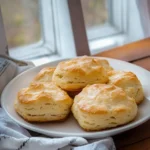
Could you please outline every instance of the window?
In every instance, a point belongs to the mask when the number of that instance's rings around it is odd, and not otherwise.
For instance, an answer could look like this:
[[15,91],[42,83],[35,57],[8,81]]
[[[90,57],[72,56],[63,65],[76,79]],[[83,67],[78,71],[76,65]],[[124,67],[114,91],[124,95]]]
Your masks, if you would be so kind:
[[[12,0],[14,1],[6,0],[2,0],[0,1],[4,23],[8,42],[10,50],[9,52],[11,56],[19,59],[28,60],[34,60],[39,59],[39,64],[44,63],[50,60],[57,59],[61,57],[72,57],[76,56],[75,45],[73,33],[73,29],[71,23],[71,18],[70,18],[68,2],[74,0]],[[92,54],[115,47],[141,38],[142,30],[140,23],[137,9],[135,0],[131,1],[127,0],[123,1],[119,0],[81,0],[87,36],[90,49]],[[74,9],[78,10],[78,6],[73,6],[73,10]],[[135,26],[135,21],[136,23],[136,29]],[[140,32],[135,32],[138,30]]]
[[139,13],[138,8],[137,10],[136,0],[131,0],[133,1],[127,0],[123,1],[113,0],[81,0],[82,4],[83,11],[86,27],[87,36],[89,41],[89,46],[92,54],[113,48],[128,43],[138,40],[142,39],[144,35],[143,36],[143,31],[140,20]]
[[[94,34],[95,31],[100,29],[106,26],[110,23],[110,17],[108,5],[108,1],[106,0],[81,0],[82,4],[83,13],[86,27],[88,36],[89,39],[93,39],[95,36],[95,39],[97,35]],[[106,32],[102,32],[98,37],[102,37],[105,36]]]
[[[31,59],[36,57],[40,57],[53,54],[55,51],[54,29],[53,9],[53,5],[52,0],[16,0],[11,1],[9,0],[2,0],[0,1],[2,12],[7,41],[9,46],[9,52],[11,56],[16,58],[23,59]],[[48,18],[47,14],[49,14]]]
[[[116,39],[117,35],[120,35],[124,33],[126,29],[126,25],[127,21],[125,17],[126,17],[127,13],[127,1],[107,0],[81,0],[82,4],[84,18],[86,27],[87,35],[89,42],[90,49],[94,50],[92,52],[93,54],[95,49],[98,49],[98,51],[105,49],[111,48],[116,46],[117,45],[122,41],[123,37],[123,36]],[[119,38],[119,42],[118,40]]]
[[41,28],[39,20],[39,16],[38,12],[39,8],[38,1],[36,0],[30,0],[30,2],[29,4],[29,0],[15,0],[11,1],[7,0],[1,0],[1,4],[5,29],[7,40],[9,44],[9,47],[12,48],[20,46],[22,46],[34,43],[39,41],[41,36]]

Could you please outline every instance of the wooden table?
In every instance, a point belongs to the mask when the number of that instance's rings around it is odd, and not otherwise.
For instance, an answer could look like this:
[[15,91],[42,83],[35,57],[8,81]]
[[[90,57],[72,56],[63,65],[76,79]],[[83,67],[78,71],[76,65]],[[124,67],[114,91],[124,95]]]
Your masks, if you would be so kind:
[[[115,48],[111,50],[97,54],[96,56],[101,56],[113,58],[122,60],[127,61],[134,64],[138,65],[150,71],[150,38],[135,42],[121,47]],[[141,125],[140,126],[123,133],[115,136],[113,138],[117,149],[120,150],[150,150],[150,120],[145,123]]]

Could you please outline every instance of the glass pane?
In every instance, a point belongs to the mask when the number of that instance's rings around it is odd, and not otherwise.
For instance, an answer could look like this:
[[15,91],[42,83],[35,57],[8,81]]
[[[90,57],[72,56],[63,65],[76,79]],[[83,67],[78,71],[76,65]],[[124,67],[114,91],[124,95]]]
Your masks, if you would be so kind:
[[2,14],[4,22],[5,30],[8,43],[10,49],[11,48],[26,45],[34,43],[40,40],[41,36],[41,28],[39,18],[39,5],[38,0],[0,0],[1,10],[2,8]]
[[107,0],[81,0],[82,4],[83,12],[86,28],[90,28],[90,27],[103,25],[108,22],[108,13],[107,4]]

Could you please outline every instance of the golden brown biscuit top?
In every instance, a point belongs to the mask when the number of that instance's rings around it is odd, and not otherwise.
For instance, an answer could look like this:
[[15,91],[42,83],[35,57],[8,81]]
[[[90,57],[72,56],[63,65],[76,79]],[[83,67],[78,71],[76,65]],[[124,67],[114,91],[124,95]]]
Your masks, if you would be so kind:
[[112,111],[117,113],[119,112],[126,111],[130,105],[134,104],[135,106],[135,100],[127,96],[125,92],[120,88],[113,85],[101,84],[92,84],[94,85],[87,86],[83,89],[81,93],[75,97],[75,100],[74,100],[77,104],[81,111],[84,111],[90,113],[95,113],[93,114],[99,113],[103,114]]
[[44,68],[38,73],[34,79],[34,82],[50,82],[52,80],[52,76],[54,72],[55,68],[47,67],[45,68]]
[[102,68],[100,67],[106,68],[104,69],[112,70],[112,69],[109,64],[107,60],[101,59],[95,57],[91,57],[83,56],[84,57],[75,58],[67,61],[61,62],[59,63],[57,67],[62,70],[66,71],[70,70],[68,71],[72,72],[70,71],[75,72],[79,72],[85,74],[87,74],[93,70],[98,70]]
[[128,84],[131,84],[133,86],[138,86],[136,85],[141,83],[140,82],[135,74],[131,72],[127,71],[118,71],[112,70],[114,71],[111,71],[108,73],[110,81],[109,79],[109,83],[112,83],[118,86],[120,85],[121,86],[131,86]]
[[33,83],[27,88],[25,88],[19,91],[18,94],[18,98],[19,102],[24,103],[40,102],[41,100],[44,101],[56,101],[66,103],[70,103],[68,104],[72,103],[72,100],[65,91],[62,90],[58,87],[52,82],[48,83]]

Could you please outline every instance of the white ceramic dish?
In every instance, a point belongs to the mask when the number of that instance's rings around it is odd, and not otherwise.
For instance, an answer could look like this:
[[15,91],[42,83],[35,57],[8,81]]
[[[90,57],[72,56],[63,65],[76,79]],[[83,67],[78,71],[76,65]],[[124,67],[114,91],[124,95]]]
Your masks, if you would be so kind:
[[110,136],[126,131],[140,125],[141,124],[147,121],[150,117],[150,73],[144,69],[140,67],[134,65],[123,61],[107,58],[104,58],[109,61],[110,65],[117,70],[122,70],[131,71],[135,73],[137,75],[141,82],[143,86],[145,95],[145,99],[143,103],[139,105],[139,109],[138,114],[135,120],[132,122],[126,125],[106,130],[94,132],[87,132],[80,128],[78,124],[73,117],[74,116],[70,116],[66,121],[58,123],[50,123],[52,122],[46,123],[30,123],[21,118],[15,111],[14,108],[14,100],[16,99],[17,93],[21,88],[26,87],[27,87],[37,73],[43,68],[47,66],[56,66],[60,61],[67,60],[65,59],[59,60],[39,66],[26,71],[14,78],[5,88],[2,94],[1,99],[1,104],[2,106],[10,117],[19,124],[24,127],[31,130],[50,136],[55,137],[76,136],[80,136],[88,139],[99,138]]

